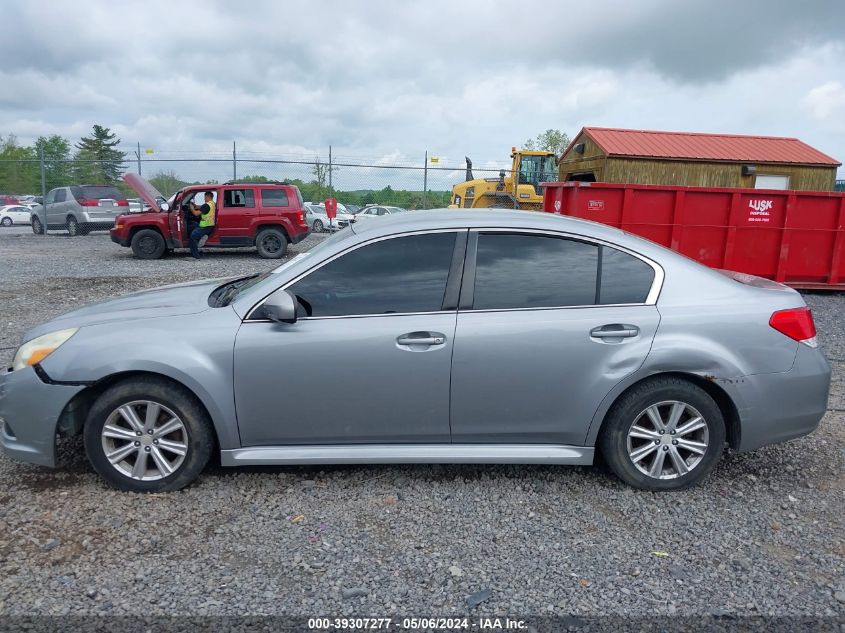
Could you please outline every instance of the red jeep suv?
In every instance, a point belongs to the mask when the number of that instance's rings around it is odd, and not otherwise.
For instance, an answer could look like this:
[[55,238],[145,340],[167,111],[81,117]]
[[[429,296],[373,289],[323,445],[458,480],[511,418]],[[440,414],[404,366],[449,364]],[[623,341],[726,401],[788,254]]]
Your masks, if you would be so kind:
[[190,213],[190,203],[202,204],[205,191],[213,192],[217,210],[215,227],[205,246],[222,247],[255,247],[262,258],[280,258],[285,254],[288,244],[301,242],[310,233],[300,192],[295,185],[236,183],[192,185],[179,190],[169,202],[148,182],[139,175],[127,174],[123,179],[140,195],[150,208],[147,212],[118,215],[110,232],[112,241],[126,247],[131,247],[136,257],[143,259],[157,259],[173,249],[190,247],[187,231],[187,218]]

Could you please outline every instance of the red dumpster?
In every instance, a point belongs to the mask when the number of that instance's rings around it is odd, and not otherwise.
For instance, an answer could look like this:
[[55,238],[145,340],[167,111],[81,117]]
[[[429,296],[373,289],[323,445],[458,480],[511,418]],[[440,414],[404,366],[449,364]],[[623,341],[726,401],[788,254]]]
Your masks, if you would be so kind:
[[772,279],[797,288],[845,290],[845,193],[671,186],[607,183],[555,182],[544,184],[544,211],[601,222],[644,237],[681,253],[711,267],[729,269]]

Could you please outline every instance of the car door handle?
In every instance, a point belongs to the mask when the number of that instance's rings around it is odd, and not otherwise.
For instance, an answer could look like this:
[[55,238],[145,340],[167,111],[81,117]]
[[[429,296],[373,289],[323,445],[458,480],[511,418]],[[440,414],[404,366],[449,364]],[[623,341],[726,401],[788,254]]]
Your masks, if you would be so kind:
[[398,345],[403,346],[424,346],[441,345],[445,343],[445,336],[439,333],[425,332],[413,332],[399,336],[396,340]]
[[590,336],[594,338],[631,338],[637,336],[639,333],[639,328],[633,325],[611,324],[593,328],[590,332]]

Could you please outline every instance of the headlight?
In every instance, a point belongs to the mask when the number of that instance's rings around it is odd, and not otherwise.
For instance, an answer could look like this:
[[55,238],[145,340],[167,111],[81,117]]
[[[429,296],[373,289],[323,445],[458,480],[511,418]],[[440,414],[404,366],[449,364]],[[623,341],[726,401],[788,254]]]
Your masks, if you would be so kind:
[[23,344],[16,352],[13,362],[13,370],[17,371],[26,367],[34,365],[42,361],[57,349],[77,332],[79,328],[70,328],[49,333],[36,338]]

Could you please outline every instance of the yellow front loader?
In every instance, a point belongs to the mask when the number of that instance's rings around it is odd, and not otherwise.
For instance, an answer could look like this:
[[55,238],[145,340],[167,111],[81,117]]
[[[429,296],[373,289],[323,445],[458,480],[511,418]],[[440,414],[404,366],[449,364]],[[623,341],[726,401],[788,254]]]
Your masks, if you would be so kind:
[[473,177],[471,160],[467,157],[466,180],[453,186],[450,208],[500,208],[541,210],[543,201],[542,190],[538,183],[558,180],[556,156],[552,153],[545,151],[518,150],[514,147],[512,151],[512,168],[509,174],[504,170],[500,171],[498,178],[478,179]]

